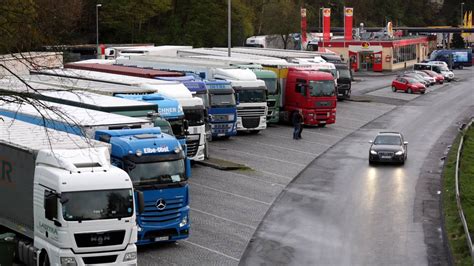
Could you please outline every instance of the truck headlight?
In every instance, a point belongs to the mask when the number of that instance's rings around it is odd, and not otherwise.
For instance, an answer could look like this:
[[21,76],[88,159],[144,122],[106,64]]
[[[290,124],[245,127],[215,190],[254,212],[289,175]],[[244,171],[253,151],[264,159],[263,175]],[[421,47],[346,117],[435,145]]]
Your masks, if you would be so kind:
[[126,253],[123,260],[124,262],[129,261],[136,260],[137,258],[137,253],[135,252],[128,252],[130,253]]
[[377,152],[374,150],[370,150],[370,154],[375,155],[377,155]]
[[74,257],[61,257],[60,260],[61,266],[75,266],[77,265],[76,261]]
[[394,154],[398,156],[399,156],[403,154],[403,152],[401,149],[400,151],[398,151]]
[[183,227],[188,224],[188,217],[186,214],[182,219],[179,225],[181,227]]

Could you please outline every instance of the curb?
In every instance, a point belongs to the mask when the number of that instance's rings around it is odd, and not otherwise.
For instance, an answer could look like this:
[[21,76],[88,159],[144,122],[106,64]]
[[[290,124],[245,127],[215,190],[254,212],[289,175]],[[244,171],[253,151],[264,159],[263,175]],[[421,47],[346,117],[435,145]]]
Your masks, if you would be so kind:
[[220,159],[212,158],[210,158],[203,161],[197,161],[194,163],[201,165],[212,168],[225,171],[238,170],[247,170],[251,169],[251,168],[245,165],[232,162]]

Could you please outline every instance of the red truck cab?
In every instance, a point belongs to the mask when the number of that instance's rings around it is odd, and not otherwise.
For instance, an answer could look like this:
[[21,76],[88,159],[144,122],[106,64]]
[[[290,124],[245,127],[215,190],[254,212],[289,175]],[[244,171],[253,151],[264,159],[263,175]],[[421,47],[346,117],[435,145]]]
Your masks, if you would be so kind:
[[283,108],[288,114],[290,118],[300,109],[303,111],[304,125],[316,125],[323,126],[335,123],[336,119],[336,110],[337,96],[334,78],[330,73],[318,71],[308,68],[289,68],[286,82]]

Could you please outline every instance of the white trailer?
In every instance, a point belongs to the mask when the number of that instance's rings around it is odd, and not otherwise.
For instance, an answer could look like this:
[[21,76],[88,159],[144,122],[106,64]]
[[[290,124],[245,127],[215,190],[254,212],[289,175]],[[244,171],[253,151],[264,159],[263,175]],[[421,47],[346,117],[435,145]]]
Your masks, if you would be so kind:
[[122,170],[110,164],[109,148],[108,144],[53,130],[0,116],[0,224],[15,232],[18,238],[17,253],[20,260],[27,265],[84,265],[102,263],[136,265],[137,256],[135,243],[137,239],[137,229],[135,219],[133,188],[129,176]]
[[50,70],[44,70],[37,72],[46,75],[77,78],[95,81],[108,82],[114,84],[134,86],[141,88],[150,89],[165,96],[179,101],[182,107],[189,125],[188,130],[189,134],[185,137],[188,151],[188,156],[191,160],[200,161],[204,160],[205,154],[205,144],[207,146],[204,114],[205,108],[202,99],[194,97],[190,91],[180,82],[168,81],[121,75],[100,72],[71,69],[52,69]]

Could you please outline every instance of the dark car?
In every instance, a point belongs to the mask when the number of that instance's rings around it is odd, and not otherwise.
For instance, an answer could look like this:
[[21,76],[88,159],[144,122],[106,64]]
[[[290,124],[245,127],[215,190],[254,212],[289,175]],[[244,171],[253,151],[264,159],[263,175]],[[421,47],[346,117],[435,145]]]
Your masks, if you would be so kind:
[[426,87],[421,83],[414,79],[410,77],[397,77],[396,79],[392,81],[392,90],[393,92],[397,92],[398,90],[402,90],[407,93],[410,93],[419,92],[422,94],[424,94],[426,90]]
[[371,164],[375,162],[392,162],[404,164],[407,157],[407,148],[408,142],[405,141],[403,135],[398,132],[380,132],[373,141],[369,141],[371,144],[369,151],[369,163]]

